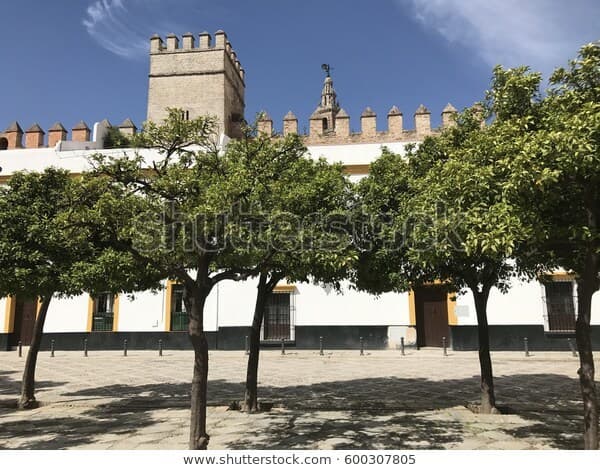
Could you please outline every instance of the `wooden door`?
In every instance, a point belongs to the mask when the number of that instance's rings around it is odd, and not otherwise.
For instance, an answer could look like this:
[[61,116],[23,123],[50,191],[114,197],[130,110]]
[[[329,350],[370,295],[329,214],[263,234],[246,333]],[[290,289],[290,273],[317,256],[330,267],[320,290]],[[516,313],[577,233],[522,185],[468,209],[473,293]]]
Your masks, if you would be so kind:
[[449,338],[447,293],[440,287],[433,286],[416,289],[415,293],[415,305],[417,328],[417,342],[418,346],[425,346],[442,347],[442,337]]
[[10,336],[10,346],[16,346],[20,340],[23,346],[30,345],[33,333],[33,329],[36,317],[37,309],[37,302],[35,301],[22,300],[17,297],[15,309],[14,328],[13,332]]

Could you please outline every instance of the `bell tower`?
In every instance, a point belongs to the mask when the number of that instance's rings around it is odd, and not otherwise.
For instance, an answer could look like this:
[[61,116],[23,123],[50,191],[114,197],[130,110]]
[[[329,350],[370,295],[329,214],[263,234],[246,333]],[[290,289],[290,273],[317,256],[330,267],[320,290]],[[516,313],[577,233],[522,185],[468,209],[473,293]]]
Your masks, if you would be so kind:
[[162,121],[167,115],[166,108],[182,108],[191,119],[204,115],[212,115],[217,118],[220,132],[232,138],[240,137],[241,133],[240,126],[244,116],[245,102],[245,82],[244,71],[225,33],[219,29],[214,36],[214,42],[210,34],[206,32],[200,34],[197,46],[193,33],[185,33],[181,39],[173,34],[167,35],[166,44],[160,36],[154,35],[150,41],[150,64],[147,119],[156,122]]
[[326,76],[321,94],[321,101],[309,119],[314,120],[321,120],[322,132],[326,134],[335,131],[335,120],[340,108],[339,104],[337,100],[337,96],[333,86],[333,81],[330,74],[330,68],[329,64],[323,64],[322,69],[326,72]]

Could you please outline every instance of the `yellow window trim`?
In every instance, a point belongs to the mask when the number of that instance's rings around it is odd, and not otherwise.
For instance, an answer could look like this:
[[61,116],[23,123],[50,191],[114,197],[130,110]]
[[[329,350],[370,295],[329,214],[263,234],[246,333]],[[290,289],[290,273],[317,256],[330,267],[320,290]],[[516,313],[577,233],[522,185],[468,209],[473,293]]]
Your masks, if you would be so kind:
[[6,297],[5,312],[5,322],[4,329],[5,333],[14,333],[14,325],[16,305],[16,296],[10,296]]
[[296,291],[296,285],[291,285],[286,284],[282,285],[278,285],[273,289],[273,293],[292,293]]
[[456,300],[457,294],[453,292],[447,294],[448,317],[448,325],[453,326],[458,325],[458,320],[456,314]]
[[544,272],[544,276],[549,278],[550,280],[555,281],[574,281],[576,276],[572,273],[565,271],[555,271],[557,272],[545,273]]
[[114,296],[113,305],[113,332],[116,332],[120,330],[118,330],[119,322],[119,305],[120,297],[118,294]]
[[173,287],[179,284],[179,282],[172,280],[167,281],[166,289],[165,302],[166,302],[165,309],[165,331],[170,332],[171,330],[172,306]]
[[95,302],[92,296],[88,296],[88,318],[86,330],[87,332],[91,332],[92,331],[93,321],[93,317]]
[[[88,298],[88,317],[86,331],[91,333],[93,324],[93,316],[95,308],[95,299],[90,295]],[[120,331],[118,330],[119,312],[119,305],[120,295],[116,294],[113,300],[113,327],[112,331],[115,332]]]
[[368,175],[370,171],[370,164],[349,164],[343,166],[344,172],[348,175]]

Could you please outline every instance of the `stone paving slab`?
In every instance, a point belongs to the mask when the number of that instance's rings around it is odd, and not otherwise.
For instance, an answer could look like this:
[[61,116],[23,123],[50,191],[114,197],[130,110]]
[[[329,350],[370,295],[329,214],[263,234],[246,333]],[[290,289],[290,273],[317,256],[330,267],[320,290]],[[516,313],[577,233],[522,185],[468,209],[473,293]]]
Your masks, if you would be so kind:
[[[259,375],[259,397],[275,405],[270,412],[249,415],[226,409],[231,402],[242,398],[247,357],[243,352],[215,351],[210,354],[208,427],[212,449],[581,449],[582,408],[577,377],[578,359],[565,352],[538,353],[526,358],[523,353],[501,352],[492,354],[498,403],[509,413],[501,415],[476,415],[465,406],[478,400],[479,370],[477,352],[450,352],[446,358],[438,349],[419,350],[408,350],[404,357],[397,351],[371,351],[362,356],[356,351],[333,351],[321,356],[315,351],[288,351],[285,356],[274,350],[262,352]],[[186,449],[189,420],[189,398],[193,353],[189,351],[165,351],[163,357],[152,351],[129,351],[127,358],[117,351],[91,351],[88,358],[77,352],[40,353],[37,376],[38,386],[37,398],[44,405],[38,409],[19,412],[9,407],[17,397],[24,360],[13,351],[0,353],[0,449]]]

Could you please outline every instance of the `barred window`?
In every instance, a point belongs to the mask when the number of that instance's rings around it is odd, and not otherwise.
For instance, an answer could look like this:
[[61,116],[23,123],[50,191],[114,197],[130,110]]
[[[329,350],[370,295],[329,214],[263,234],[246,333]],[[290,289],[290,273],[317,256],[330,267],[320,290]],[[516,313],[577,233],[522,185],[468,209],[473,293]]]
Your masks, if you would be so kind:
[[172,286],[171,309],[171,331],[185,331],[188,329],[189,317],[186,311],[183,297],[184,287],[178,283]]
[[291,303],[291,297],[290,293],[281,293],[275,292],[270,295],[266,305],[263,326],[263,340],[267,341],[282,340],[292,340]]
[[94,300],[92,331],[113,331],[114,313],[114,294],[107,292],[98,295]]
[[552,332],[563,332],[567,333],[575,331],[575,323],[576,319],[575,308],[575,302],[573,294],[574,283],[570,281],[554,281],[544,283],[545,293],[545,300],[547,315],[547,331]]

